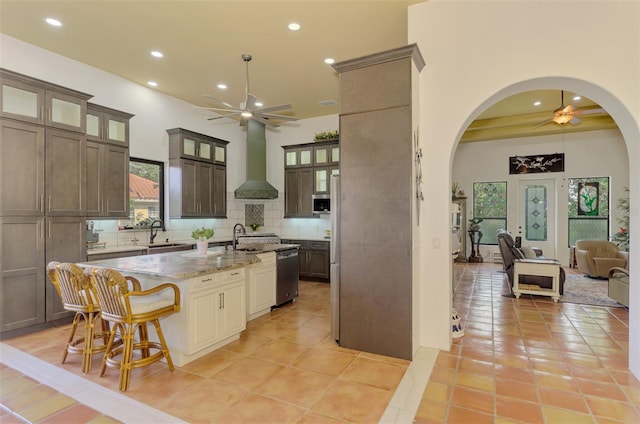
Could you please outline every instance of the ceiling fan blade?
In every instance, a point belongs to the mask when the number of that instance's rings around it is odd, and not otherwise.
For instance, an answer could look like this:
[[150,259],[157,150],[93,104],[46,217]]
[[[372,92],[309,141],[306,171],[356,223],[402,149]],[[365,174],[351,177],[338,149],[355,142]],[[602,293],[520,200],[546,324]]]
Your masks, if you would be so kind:
[[274,111],[290,109],[292,109],[292,105],[290,104],[282,104],[280,105],[270,106],[257,109],[253,112],[264,114],[266,111],[266,113]]
[[254,113],[254,116],[260,117],[277,119],[281,120],[290,121],[296,121],[299,119],[297,118],[292,116],[263,113],[256,113],[258,112]]
[[592,109],[580,109],[575,111],[576,114],[584,115],[593,114],[599,114],[601,113],[606,114],[606,112],[604,109],[600,108],[596,108]]
[[266,125],[273,128],[279,127],[279,125],[264,118],[259,116],[254,116],[250,119],[253,119]]
[[247,97],[247,101],[245,105],[245,108],[252,111],[254,110],[256,101],[257,100],[255,96],[250,93],[248,93]]
[[232,116],[238,115],[241,113],[239,112],[235,112],[233,113],[227,114],[214,117],[208,118],[206,119],[209,120],[215,120],[223,118],[231,117]]
[[208,94],[200,94],[203,96],[213,100],[227,107],[235,109],[236,108],[232,105],[228,103],[214,97]]
[[219,108],[204,107],[198,106],[194,106],[194,108],[209,110],[216,111],[224,111],[228,112],[239,113],[243,111],[241,109],[231,108],[233,109]]

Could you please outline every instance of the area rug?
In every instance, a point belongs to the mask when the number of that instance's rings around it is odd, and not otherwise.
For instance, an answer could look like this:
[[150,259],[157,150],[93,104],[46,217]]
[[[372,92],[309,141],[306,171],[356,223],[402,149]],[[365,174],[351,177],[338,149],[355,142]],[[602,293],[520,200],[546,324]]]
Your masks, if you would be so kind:
[[594,279],[579,275],[567,275],[564,286],[564,292],[560,299],[561,302],[592,305],[599,306],[625,308],[623,305],[608,297],[608,280],[604,280]]

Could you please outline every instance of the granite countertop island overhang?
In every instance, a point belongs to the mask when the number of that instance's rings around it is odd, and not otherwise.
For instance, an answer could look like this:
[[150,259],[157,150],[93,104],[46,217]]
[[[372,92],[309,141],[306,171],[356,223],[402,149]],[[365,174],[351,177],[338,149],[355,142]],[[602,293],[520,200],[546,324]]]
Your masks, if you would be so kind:
[[196,251],[161,253],[155,254],[85,262],[79,265],[86,266],[93,266],[114,269],[126,275],[131,274],[152,276],[171,280],[180,281],[195,277],[233,269],[260,262],[256,252],[249,252],[233,251],[227,252],[223,250],[209,249],[206,256],[200,255]]
[[265,244],[252,251],[228,251],[223,247],[209,248],[206,256],[200,254],[196,251],[184,251],[154,254],[84,262],[81,266],[93,266],[114,269],[126,275],[130,274],[145,275],[178,281],[200,276],[242,267],[260,262],[258,254],[289,249],[298,247],[298,245],[290,244]]

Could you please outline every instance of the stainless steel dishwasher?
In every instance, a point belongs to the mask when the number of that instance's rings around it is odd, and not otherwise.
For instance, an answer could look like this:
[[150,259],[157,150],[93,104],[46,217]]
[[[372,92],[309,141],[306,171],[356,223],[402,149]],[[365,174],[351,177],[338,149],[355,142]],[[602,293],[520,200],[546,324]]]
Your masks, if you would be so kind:
[[276,306],[280,306],[295,299],[298,295],[299,265],[298,251],[297,248],[292,248],[277,252],[277,273],[276,296]]

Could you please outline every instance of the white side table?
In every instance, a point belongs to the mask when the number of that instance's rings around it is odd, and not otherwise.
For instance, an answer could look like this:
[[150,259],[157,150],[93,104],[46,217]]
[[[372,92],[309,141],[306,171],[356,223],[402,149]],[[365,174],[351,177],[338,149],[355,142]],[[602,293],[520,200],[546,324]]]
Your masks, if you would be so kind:
[[[516,259],[514,263],[514,273],[513,292],[516,298],[519,298],[521,294],[529,294],[547,296],[552,297],[553,301],[557,302],[560,297],[559,291],[560,281],[560,264],[558,260],[550,259]],[[536,285],[522,284],[519,283],[519,275],[525,275],[544,276],[552,278],[552,288],[542,288]]]

